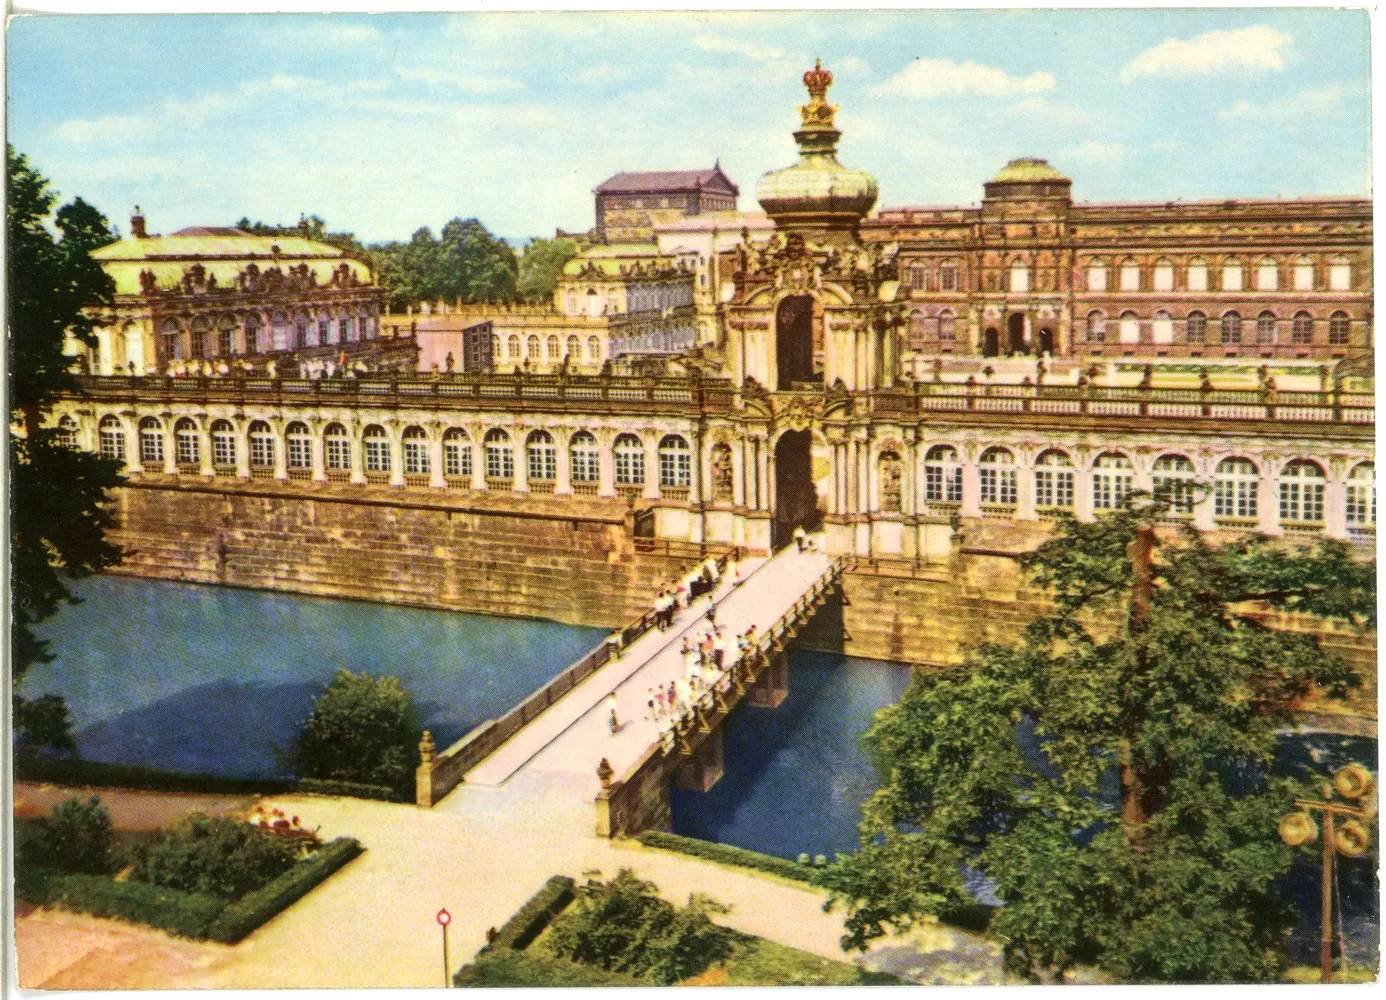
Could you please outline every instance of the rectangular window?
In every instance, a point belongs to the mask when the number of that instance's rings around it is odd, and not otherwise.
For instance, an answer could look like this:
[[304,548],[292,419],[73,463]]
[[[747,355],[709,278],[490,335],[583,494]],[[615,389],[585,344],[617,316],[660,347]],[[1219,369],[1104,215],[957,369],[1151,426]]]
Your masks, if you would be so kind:
[[1375,493],[1374,486],[1358,485],[1348,485],[1346,493],[1346,520],[1348,524],[1361,527],[1374,526],[1375,522]]
[[488,445],[486,452],[486,475],[488,479],[495,479],[499,480],[512,479],[514,475],[513,453],[509,447],[502,446]]
[[531,480],[546,481],[552,481],[556,479],[556,450],[551,447],[531,447],[528,453],[528,475]]
[[691,483],[691,464],[689,451],[662,451],[659,456],[660,462],[660,478],[662,486],[678,488],[689,487]]
[[1258,516],[1258,496],[1259,482],[1251,479],[1226,479],[1220,478],[1215,481],[1214,497],[1215,517],[1249,520],[1255,520]]
[[1017,483],[1015,469],[982,467],[979,471],[979,476],[981,500],[982,504],[1014,506],[1017,500]]
[[[253,467],[270,468],[274,463],[274,438],[267,434],[256,434],[251,437],[250,461]],[[307,439],[292,436],[288,442],[289,466],[306,467],[311,463],[306,455],[300,463],[295,461],[296,456],[302,451],[306,452],[308,443]]]
[[598,452],[584,449],[572,451],[572,481],[577,482],[596,482],[599,478]]
[[410,440],[404,443],[405,474],[414,475],[428,475],[431,471],[427,442]]
[[146,465],[153,464],[162,464],[164,460],[163,435],[159,430],[142,430],[140,434],[140,443],[141,463]]
[[220,433],[214,435],[212,439],[214,465],[222,467],[230,467],[235,465],[235,439],[231,434]]
[[122,461],[125,459],[124,438],[123,432],[117,429],[101,429],[100,434],[100,453],[103,458]]
[[334,470],[350,470],[351,466],[350,453],[350,440],[343,437],[328,437],[325,443],[326,468]]
[[389,448],[389,440],[378,438],[368,438],[364,442],[365,471],[369,473],[386,473],[390,471]]
[[1282,521],[1318,523],[1323,521],[1323,502],[1324,488],[1322,484],[1309,483],[1283,482],[1280,487],[1280,517]]
[[219,331],[218,352],[220,356],[229,356],[234,354],[234,329],[224,328]]
[[446,442],[444,446],[444,473],[447,478],[470,478],[472,474],[471,450],[469,445],[463,445],[456,442]]
[[956,291],[958,287],[957,268],[951,265],[945,265],[940,270],[940,286],[942,291],[949,292]]
[[247,354],[254,354],[259,352],[259,331],[258,327],[247,327],[245,331],[245,350]]
[[1072,508],[1074,503],[1074,473],[1070,471],[1046,470],[1036,470],[1036,503],[1038,507]]

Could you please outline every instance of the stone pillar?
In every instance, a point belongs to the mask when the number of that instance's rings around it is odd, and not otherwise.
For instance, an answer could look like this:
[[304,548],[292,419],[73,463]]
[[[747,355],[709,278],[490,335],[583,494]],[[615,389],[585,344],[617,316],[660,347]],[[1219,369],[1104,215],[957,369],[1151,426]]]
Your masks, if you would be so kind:
[[233,428],[237,423],[241,424],[236,430],[236,476],[240,479],[248,479],[250,475],[249,459],[250,445],[248,431],[250,421],[243,421],[233,422]]
[[901,512],[906,516],[915,516],[918,512],[918,498],[919,484],[917,473],[918,434],[916,428],[911,427],[904,430],[904,454],[902,458],[901,481]]
[[365,475],[365,458],[362,440],[362,427],[355,420],[346,425],[350,435],[351,465],[349,480],[352,485],[365,485],[367,481]]
[[747,442],[743,434],[731,450],[733,495],[732,499],[735,506],[740,507],[748,506],[748,492],[746,479],[747,465],[745,454]]
[[572,428],[564,427],[551,430],[555,438],[556,458],[556,472],[555,495],[569,495],[573,493],[571,478],[571,450],[569,443],[573,432]]
[[402,440],[402,429],[398,421],[391,420],[387,424],[387,429],[390,467],[388,481],[388,485],[392,487],[401,487],[405,486]]
[[[322,433],[324,426],[316,426],[322,422],[316,422],[309,425],[311,434],[310,451],[311,477],[313,482],[326,482],[325,453],[325,444]],[[276,448],[280,447],[280,443],[276,443]]]
[[472,460],[471,489],[478,492],[486,491],[484,428],[474,427],[469,430],[469,439],[468,446],[472,448]]
[[164,467],[163,472],[167,475],[175,475],[177,470],[176,455],[176,435],[174,431],[175,421],[171,415],[165,415],[161,417],[162,423],[161,431],[163,435],[164,451],[163,449]]
[[872,512],[875,508],[872,502],[870,466],[870,443],[864,432],[859,431],[860,436],[857,440],[857,511],[864,514]]
[[605,497],[615,497],[614,476],[614,457],[612,451],[613,434],[608,429],[598,434],[599,474],[599,495]]
[[746,699],[751,706],[762,708],[774,708],[781,704],[788,695],[789,675],[787,652],[770,653],[770,663],[765,667],[747,692]]
[[512,442],[514,461],[514,475],[512,483],[512,490],[517,493],[529,493],[528,474],[528,446],[526,438],[527,432],[516,428],[512,435]]
[[970,453],[960,454],[962,477],[962,493],[960,511],[961,516],[977,518],[981,516],[980,495],[980,484],[977,463]]
[[1092,456],[1084,454],[1075,462],[1074,479],[1074,518],[1080,521],[1090,521],[1094,520]]
[[691,755],[681,764],[676,773],[676,782],[681,789],[703,792],[709,791],[720,779],[724,772],[722,726],[719,726],[706,735],[703,741]]
[[429,487],[436,489],[446,489],[446,484],[443,469],[443,458],[442,435],[445,426],[440,421],[433,421],[430,429],[430,435],[428,445],[429,467]]
[[1277,488],[1276,470],[1281,462],[1279,456],[1265,455],[1260,462],[1260,476],[1258,486],[1258,529],[1261,533],[1278,535],[1282,533],[1279,516],[1279,492]]
[[1336,460],[1330,463],[1329,478],[1325,484],[1324,495],[1324,513],[1325,521],[1324,534],[1331,538],[1344,539],[1348,537],[1346,518],[1346,483],[1344,477],[1348,471],[1344,462]]
[[1033,449],[1027,449],[1016,464],[1017,486],[1017,501],[1016,520],[1036,521],[1035,460],[1036,456]]
[[758,435],[754,439],[755,443],[757,466],[757,509],[764,511],[771,511],[769,455],[768,438]]
[[[141,474],[144,470],[140,450],[141,446],[137,419],[133,419],[133,414],[119,416],[121,424],[123,438],[125,442],[126,471],[133,474]],[[98,422],[98,438],[99,436],[99,420]]]
[[212,478],[214,473],[210,427],[211,420],[204,415],[197,418],[199,473],[202,477]]

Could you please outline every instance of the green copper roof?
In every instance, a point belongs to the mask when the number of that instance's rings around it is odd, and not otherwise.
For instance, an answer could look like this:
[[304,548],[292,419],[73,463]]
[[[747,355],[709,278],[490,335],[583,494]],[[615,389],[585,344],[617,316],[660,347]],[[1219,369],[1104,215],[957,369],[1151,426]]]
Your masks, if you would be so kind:
[[275,246],[284,258],[344,258],[342,251],[332,246],[297,236],[168,235],[145,238],[127,238],[92,252],[93,258],[104,261],[133,260],[170,256],[243,258],[253,256],[272,256]]
[[1040,182],[1044,181],[1069,181],[1069,179],[1051,166],[1044,158],[1025,157],[1012,160],[996,175],[991,179],[991,183]]

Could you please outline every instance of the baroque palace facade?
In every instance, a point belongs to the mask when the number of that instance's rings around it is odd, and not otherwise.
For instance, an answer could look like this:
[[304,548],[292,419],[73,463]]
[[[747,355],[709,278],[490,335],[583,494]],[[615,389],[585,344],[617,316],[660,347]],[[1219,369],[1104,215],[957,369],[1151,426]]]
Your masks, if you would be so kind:
[[[1178,497],[1170,518],[1215,531],[1328,536],[1370,542],[1375,526],[1370,202],[1335,200],[1136,206],[1074,206],[1067,180],[1039,160],[1016,161],[988,184],[981,209],[889,209],[868,217],[878,197],[874,178],[839,164],[828,71],[807,72],[797,164],[763,176],[756,191],[764,217],[712,212],[673,221],[637,273],[604,270],[601,255],[578,260],[558,288],[554,311],[573,321],[542,369],[512,357],[511,336],[528,352],[523,326],[500,334],[495,373],[358,374],[350,379],[121,375],[118,356],[52,413],[73,444],[122,459],[137,482],[216,494],[252,487],[287,497],[356,496],[374,503],[437,503],[522,511],[559,529],[579,510],[626,510],[635,536],[764,550],[783,542],[797,524],[822,528],[829,551],[900,565],[938,563],[961,550],[1020,553],[1046,535],[1053,517],[1091,518],[1118,506],[1130,491],[1165,486]],[[613,333],[607,333],[600,368],[587,360],[582,321],[609,320],[613,286],[627,315],[635,277],[654,288],[686,288],[656,314],[689,316],[692,342],[651,346],[656,365],[611,367]],[[375,301],[364,276],[332,288],[371,316]]]

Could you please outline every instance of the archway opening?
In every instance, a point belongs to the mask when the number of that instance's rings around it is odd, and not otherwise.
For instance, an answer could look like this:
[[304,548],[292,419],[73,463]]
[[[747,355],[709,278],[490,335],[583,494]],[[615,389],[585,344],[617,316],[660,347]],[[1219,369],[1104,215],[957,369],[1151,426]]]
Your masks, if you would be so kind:
[[999,353],[999,335],[996,328],[989,328],[984,332],[983,339],[983,357],[997,357]]
[[1007,353],[1012,355],[1025,353],[1026,349],[1025,340],[1025,324],[1023,315],[1016,313],[1009,316],[1007,322],[1008,341]]
[[808,296],[791,296],[781,301],[776,314],[777,389],[789,390],[793,382],[814,382],[813,359],[813,299]]
[[1038,352],[1042,355],[1053,355],[1055,350],[1054,335],[1053,330],[1049,328],[1044,328],[1039,332],[1038,347]]
[[790,542],[795,528],[801,526],[810,531],[818,527],[817,495],[812,476],[812,445],[810,431],[786,431],[778,440],[775,450],[775,505],[772,544],[776,549]]

